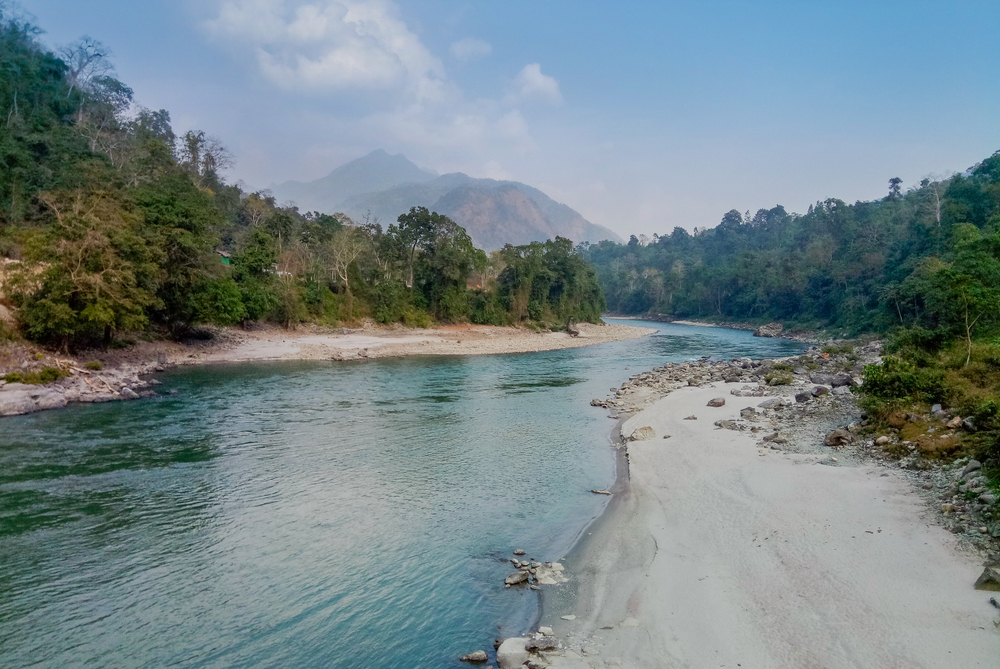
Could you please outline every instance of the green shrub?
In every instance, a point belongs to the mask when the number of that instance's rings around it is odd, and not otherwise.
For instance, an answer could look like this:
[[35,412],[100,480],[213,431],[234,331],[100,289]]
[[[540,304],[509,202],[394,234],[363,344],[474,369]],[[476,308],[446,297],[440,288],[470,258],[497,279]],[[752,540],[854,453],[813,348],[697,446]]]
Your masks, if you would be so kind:
[[780,371],[777,373],[770,373],[764,376],[769,385],[775,386],[782,385],[789,385],[793,383],[794,377],[789,373]]
[[59,368],[53,367],[46,367],[39,371],[25,372],[15,372],[9,373],[4,376],[4,380],[8,383],[41,384],[50,383],[69,376],[68,372]]
[[791,365],[783,363],[778,363],[773,365],[772,369],[777,371],[781,371],[792,372],[794,368]]
[[93,360],[85,363],[84,367],[89,370],[94,371],[101,371],[103,368],[103,364],[97,360]]
[[383,281],[376,285],[373,292],[371,308],[373,318],[380,323],[394,323],[403,320],[404,313],[409,306],[406,288],[402,281]]

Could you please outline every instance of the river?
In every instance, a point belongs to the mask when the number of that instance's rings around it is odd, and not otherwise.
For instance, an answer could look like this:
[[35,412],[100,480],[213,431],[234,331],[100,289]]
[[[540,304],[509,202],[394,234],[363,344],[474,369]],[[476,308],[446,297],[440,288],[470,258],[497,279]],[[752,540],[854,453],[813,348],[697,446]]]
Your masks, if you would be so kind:
[[520,634],[537,614],[537,592],[503,586],[513,548],[524,548],[533,559],[554,560],[563,556],[608,500],[587,491],[612,485],[616,467],[607,412],[588,405],[633,374],[667,362],[702,357],[774,357],[798,353],[803,345],[732,330],[628,321],[660,330],[652,337],[591,347],[518,355],[389,359],[346,363],[263,363],[182,368],[160,375],[162,397],[146,401],[71,406],[62,410],[2,419],[0,423],[0,667],[458,667],[457,656],[488,646],[493,637]]

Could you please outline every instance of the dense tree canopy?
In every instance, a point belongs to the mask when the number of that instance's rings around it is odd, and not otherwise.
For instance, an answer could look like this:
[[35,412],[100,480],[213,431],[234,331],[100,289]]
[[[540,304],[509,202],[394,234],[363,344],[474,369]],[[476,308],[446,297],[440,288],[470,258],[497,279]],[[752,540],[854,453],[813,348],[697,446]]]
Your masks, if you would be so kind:
[[39,31],[23,20],[0,14],[0,260],[0,299],[16,309],[21,330],[29,338],[64,347],[111,343],[115,333],[153,327],[180,337],[199,323],[229,324],[267,319],[289,327],[306,320],[333,323],[363,319],[423,325],[433,320],[507,324],[530,320],[563,326],[569,318],[598,320],[603,298],[595,278],[565,239],[487,256],[453,220],[421,207],[413,208],[384,230],[378,220],[353,221],[341,214],[310,212],[279,206],[267,191],[247,193],[224,182],[221,174],[233,160],[219,140],[197,130],[175,135],[167,110],[148,110],[135,104],[131,88],[116,79],[105,46],[87,37],[52,54],[38,40]]

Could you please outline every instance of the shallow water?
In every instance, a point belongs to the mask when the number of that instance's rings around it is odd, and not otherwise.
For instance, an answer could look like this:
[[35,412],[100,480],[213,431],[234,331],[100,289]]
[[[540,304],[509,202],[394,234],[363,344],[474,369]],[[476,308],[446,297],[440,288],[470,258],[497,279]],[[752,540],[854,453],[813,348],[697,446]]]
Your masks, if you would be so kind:
[[634,374],[665,362],[693,358],[792,355],[805,347],[792,341],[752,338],[748,332],[627,321],[661,329],[654,337],[593,347],[522,355],[420,358],[344,363],[275,363],[198,367],[160,375],[165,387],[179,393],[147,401],[80,406],[0,421],[0,667],[461,667],[454,658],[488,645],[493,637],[521,633],[537,611],[537,592],[502,588],[512,548],[523,547],[536,560],[559,559],[608,500],[587,491],[612,485],[615,475],[608,414],[587,404]]

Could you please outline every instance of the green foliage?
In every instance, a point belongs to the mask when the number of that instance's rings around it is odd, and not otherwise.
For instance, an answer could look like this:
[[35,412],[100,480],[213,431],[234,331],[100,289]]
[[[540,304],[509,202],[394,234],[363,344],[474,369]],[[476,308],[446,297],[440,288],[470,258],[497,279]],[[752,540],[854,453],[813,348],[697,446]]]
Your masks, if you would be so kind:
[[945,390],[944,377],[940,370],[926,367],[920,367],[905,359],[887,355],[881,365],[867,365],[863,373],[863,406],[870,409],[877,409],[887,403],[897,402],[910,403],[918,402],[932,403],[944,400]]
[[45,367],[38,371],[24,372],[13,372],[5,375],[4,379],[7,383],[42,384],[50,383],[69,376],[68,372],[60,368],[54,367]]
[[391,323],[400,322],[409,306],[406,288],[401,281],[383,281],[375,286],[372,301],[372,314],[375,320],[380,323]]
[[103,369],[103,364],[97,360],[86,362],[84,366],[87,370],[95,371],[99,371]]

